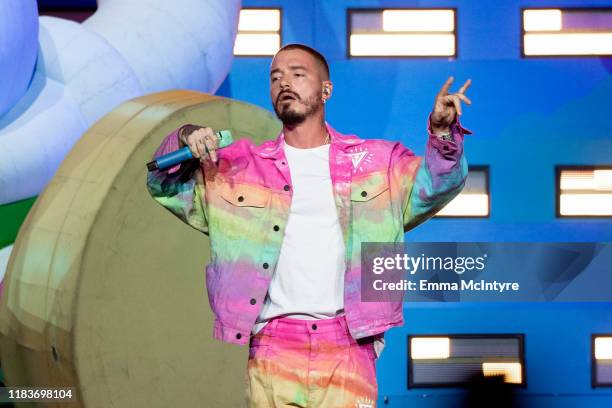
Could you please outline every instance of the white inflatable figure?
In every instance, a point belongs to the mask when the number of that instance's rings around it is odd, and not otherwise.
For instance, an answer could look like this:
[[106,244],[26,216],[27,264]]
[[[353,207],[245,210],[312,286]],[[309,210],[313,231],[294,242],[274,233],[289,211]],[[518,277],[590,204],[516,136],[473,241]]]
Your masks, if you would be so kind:
[[36,0],[1,0],[0,9],[0,205],[35,196],[42,191],[67,153],[87,128],[117,105],[131,98],[158,91],[182,88],[214,93],[229,72],[241,1],[235,0],[98,0],[98,10],[82,24],[53,17],[38,17]]
[[0,117],[7,113],[17,102],[25,94],[33,72],[38,48],[38,14],[36,0],[1,0],[0,5]]

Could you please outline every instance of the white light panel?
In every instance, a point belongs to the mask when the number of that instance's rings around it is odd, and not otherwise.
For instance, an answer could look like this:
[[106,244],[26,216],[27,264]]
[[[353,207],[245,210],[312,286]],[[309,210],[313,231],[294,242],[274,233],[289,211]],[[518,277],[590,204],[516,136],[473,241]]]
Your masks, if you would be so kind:
[[407,375],[409,388],[430,387],[455,387],[470,384],[476,376],[502,376],[507,383],[526,385],[524,373],[523,335],[472,334],[464,335],[446,334],[442,336],[426,335],[408,336],[409,348],[408,370]]
[[350,37],[350,47],[352,56],[450,56],[455,54],[455,48],[454,35],[450,34],[352,34]]
[[281,18],[279,9],[242,9],[240,12],[238,31],[234,45],[233,54],[239,56],[257,56],[274,55],[280,47],[281,43],[280,24]]
[[243,31],[276,32],[280,31],[280,10],[276,9],[242,9],[240,12],[238,30]]
[[560,31],[562,28],[562,17],[561,10],[557,9],[543,9],[541,10],[524,10],[523,14],[524,20],[524,31]]
[[612,216],[612,169],[575,170],[571,169],[561,170],[559,184],[560,188],[559,205],[559,212],[561,216]]
[[557,34],[529,33],[524,34],[524,51],[525,55],[606,55],[612,55],[612,33],[559,33]]
[[379,57],[412,57],[416,56],[429,57],[439,57],[452,56],[456,55],[455,36],[455,9],[439,9],[435,10],[421,9],[382,9],[378,10],[349,10],[349,16],[351,20],[348,46],[350,55],[356,57],[374,56]]
[[466,183],[461,193],[458,195],[436,214],[437,217],[487,217],[490,211],[489,204],[489,198],[487,182],[488,177],[486,170],[476,169],[470,169]]
[[424,359],[447,359],[450,355],[450,339],[441,337],[416,337],[411,339],[410,350],[411,357],[413,360]]
[[468,194],[461,193],[450,202],[440,211],[435,215],[440,216],[477,216],[486,217],[489,213],[489,198],[487,194]]
[[612,360],[612,337],[595,337],[595,359],[600,360]]
[[601,56],[612,55],[612,9],[586,9],[523,9],[523,55],[528,56]]
[[483,362],[482,367],[483,374],[486,376],[496,376],[503,375],[506,383],[520,384],[522,381],[522,367],[520,363],[516,362]]
[[383,31],[388,32],[408,32],[412,31],[427,32],[452,32],[454,29],[454,14],[453,10],[384,10],[382,13]]
[[612,194],[580,194],[562,193],[560,197],[560,214],[563,216],[612,216]]

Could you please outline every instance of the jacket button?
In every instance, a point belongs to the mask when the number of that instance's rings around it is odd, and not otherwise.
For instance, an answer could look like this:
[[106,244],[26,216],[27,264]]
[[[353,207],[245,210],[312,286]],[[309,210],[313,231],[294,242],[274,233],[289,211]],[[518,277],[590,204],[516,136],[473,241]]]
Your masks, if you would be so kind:
[[239,196],[238,199],[239,202],[243,202],[244,201],[244,197],[243,196]]
[[257,304],[256,303],[256,299],[252,298],[250,300],[250,304],[253,305]]
[[311,326],[313,330],[316,330],[317,329],[317,325],[316,324],[312,324],[312,326]]
[[275,231],[279,231],[279,229],[280,229],[278,225],[274,225],[273,230]]
[[366,191],[362,191],[361,194],[362,197],[366,197],[367,196],[367,192]]
[[283,187],[285,191],[289,191],[290,187],[289,185],[284,185],[284,187]]
[[264,269],[268,269],[269,265],[268,263],[263,263],[263,265],[262,265]]
[[235,337],[237,338],[235,339],[241,339],[242,336],[241,333],[237,333]]

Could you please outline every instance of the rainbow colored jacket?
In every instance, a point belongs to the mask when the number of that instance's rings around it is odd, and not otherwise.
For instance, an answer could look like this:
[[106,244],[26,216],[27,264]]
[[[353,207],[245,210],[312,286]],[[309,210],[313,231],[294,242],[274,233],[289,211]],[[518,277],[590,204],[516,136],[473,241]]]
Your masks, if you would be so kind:
[[[246,344],[267,292],[279,255],[292,199],[292,182],[284,151],[284,136],[282,132],[276,139],[267,141],[258,146],[248,139],[242,139],[218,151],[218,165],[202,169],[196,159],[164,171],[149,172],[147,186],[152,197],[188,225],[210,236],[211,260],[206,269],[206,282],[210,304],[215,316],[214,337],[227,342]],[[361,242],[404,242],[404,233],[432,216],[461,191],[467,175],[467,163],[463,154],[463,135],[470,132],[456,122],[451,128],[454,140],[443,140],[429,132],[425,158],[418,157],[400,143],[383,140],[363,140],[354,135],[342,135],[326,123],[331,138],[330,155],[330,170],[335,201],[346,247],[346,264],[344,297],[346,317],[351,334],[356,339],[383,333],[389,328],[403,324],[403,310],[401,302],[360,302]],[[178,129],[165,138],[154,157],[169,153],[179,148]]]

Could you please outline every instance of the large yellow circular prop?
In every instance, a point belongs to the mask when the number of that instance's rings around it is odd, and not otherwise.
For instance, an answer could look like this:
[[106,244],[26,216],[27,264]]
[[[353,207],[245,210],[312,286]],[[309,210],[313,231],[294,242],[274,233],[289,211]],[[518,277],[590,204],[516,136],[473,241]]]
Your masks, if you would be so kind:
[[8,386],[75,387],[79,404],[64,404],[71,407],[244,407],[247,349],[243,347],[225,344],[212,339],[213,318],[205,290],[205,266],[209,260],[208,238],[180,221],[151,198],[146,189],[146,164],[166,134],[183,124],[190,123],[231,130],[235,139],[248,136],[257,143],[276,136],[282,127],[271,113],[255,106],[197,92],[171,91],[146,96],[124,103],[95,124],[74,147],[32,209],[20,231],[9,263],[0,310],[0,347],[2,366]]

